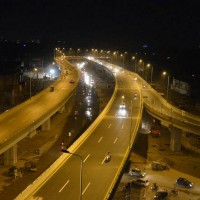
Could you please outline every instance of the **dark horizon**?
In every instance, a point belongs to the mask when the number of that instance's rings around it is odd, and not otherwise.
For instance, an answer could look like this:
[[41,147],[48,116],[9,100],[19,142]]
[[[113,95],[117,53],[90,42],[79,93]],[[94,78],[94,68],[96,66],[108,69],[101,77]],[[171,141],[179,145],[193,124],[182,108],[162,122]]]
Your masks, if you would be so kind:
[[189,80],[194,78],[200,80],[200,16],[197,3],[193,1],[154,0],[150,1],[146,0],[122,1],[117,0],[113,1],[98,0],[94,2],[89,0],[75,0],[71,1],[61,0],[56,1],[50,0],[27,1],[23,0],[2,0],[0,6],[0,38],[15,42],[18,40],[25,41],[38,40],[46,44],[46,50],[52,42],[52,47],[79,48],[94,48],[113,51],[117,50],[121,52],[138,53],[139,57],[150,62],[157,68],[165,69],[171,71],[174,76],[183,77],[184,80]]

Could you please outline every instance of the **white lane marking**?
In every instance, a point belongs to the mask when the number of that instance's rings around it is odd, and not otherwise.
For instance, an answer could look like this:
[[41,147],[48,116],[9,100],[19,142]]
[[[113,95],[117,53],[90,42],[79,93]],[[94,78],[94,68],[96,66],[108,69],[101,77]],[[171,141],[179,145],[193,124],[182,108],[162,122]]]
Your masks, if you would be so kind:
[[69,179],[59,191],[59,194],[69,182],[70,181]]
[[108,127],[109,129],[111,127],[111,123]]
[[11,122],[16,119],[14,118],[11,119],[7,122]]
[[115,144],[118,139],[119,138],[116,138],[113,143]]
[[121,128],[122,130],[124,127],[124,123]]
[[98,142],[99,144],[103,138],[104,137],[101,137]]
[[86,158],[85,158],[83,162],[84,162],[89,158],[90,154],[88,154]]
[[86,187],[82,193],[82,196],[88,188],[90,184],[90,182],[89,182]]

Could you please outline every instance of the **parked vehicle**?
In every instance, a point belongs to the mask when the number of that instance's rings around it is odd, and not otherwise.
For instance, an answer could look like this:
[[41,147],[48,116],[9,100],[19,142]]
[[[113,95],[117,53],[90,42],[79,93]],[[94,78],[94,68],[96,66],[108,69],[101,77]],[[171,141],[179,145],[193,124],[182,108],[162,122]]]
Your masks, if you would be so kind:
[[155,193],[154,198],[154,199],[161,200],[166,200],[168,196],[168,191],[166,190],[159,190]]
[[169,170],[169,166],[168,165],[164,163],[156,162],[154,160],[154,163],[153,161],[151,165],[153,170]]
[[8,175],[9,177],[13,177],[17,171],[18,170],[16,166],[11,166],[13,167],[10,167],[8,171]]
[[143,186],[147,187],[149,185],[149,181],[147,179],[143,178],[137,178],[139,179],[133,180],[130,182],[135,185]]
[[171,190],[171,194],[175,196],[179,195],[178,194],[178,190],[175,188]]
[[132,168],[129,172],[129,173],[131,176],[144,177],[146,176],[146,173],[142,171],[138,168]]
[[179,177],[176,181],[176,185],[181,186],[187,188],[192,188],[193,187],[193,183],[188,180],[185,178]]
[[28,162],[25,162],[24,166],[26,170],[34,172],[37,171],[37,167],[35,162],[31,161],[26,161]]

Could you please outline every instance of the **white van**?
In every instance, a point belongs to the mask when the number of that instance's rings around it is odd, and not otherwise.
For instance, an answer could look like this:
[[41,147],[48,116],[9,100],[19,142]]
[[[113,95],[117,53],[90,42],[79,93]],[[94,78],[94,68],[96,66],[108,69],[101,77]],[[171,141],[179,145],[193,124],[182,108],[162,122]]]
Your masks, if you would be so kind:
[[129,173],[131,176],[144,177],[146,176],[146,173],[142,171],[138,168],[132,168],[129,172]]

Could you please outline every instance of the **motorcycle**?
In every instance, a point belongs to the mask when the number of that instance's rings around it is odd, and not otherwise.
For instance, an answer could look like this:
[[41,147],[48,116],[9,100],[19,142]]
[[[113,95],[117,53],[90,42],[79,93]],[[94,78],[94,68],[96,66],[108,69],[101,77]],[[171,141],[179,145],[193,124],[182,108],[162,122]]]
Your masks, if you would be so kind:
[[173,189],[172,188],[171,193],[176,196],[177,194],[178,196],[178,190],[177,189]]
[[151,188],[152,191],[156,191],[160,189],[159,188],[157,184],[155,183],[153,183],[153,186]]
[[109,162],[111,160],[111,156],[110,152],[108,152],[105,158],[105,162]]

